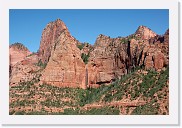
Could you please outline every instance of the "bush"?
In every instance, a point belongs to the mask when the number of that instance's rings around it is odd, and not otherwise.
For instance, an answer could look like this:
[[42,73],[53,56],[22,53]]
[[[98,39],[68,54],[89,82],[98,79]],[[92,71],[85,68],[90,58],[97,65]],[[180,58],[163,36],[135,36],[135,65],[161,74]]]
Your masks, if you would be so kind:
[[121,43],[128,43],[129,40],[126,38],[122,38],[121,41]]
[[14,113],[16,114],[14,115],[26,115],[25,111],[18,111]]
[[36,65],[44,69],[45,69],[45,68],[47,64],[48,63],[43,63],[40,59]]
[[89,63],[88,62],[89,56],[89,54],[87,55],[83,53],[82,52],[81,57],[85,64]]
[[104,108],[93,108],[89,110],[85,111],[83,111],[79,114],[82,115],[119,115],[120,112],[118,108],[106,107],[102,107]]
[[15,110],[12,111],[11,112],[10,110],[9,115],[13,115],[15,112]]
[[32,56],[36,54],[34,51],[33,53],[32,53],[26,56],[28,57]]
[[156,115],[157,112],[158,114],[158,110],[157,107],[158,109],[158,104],[152,105],[152,103],[147,103],[147,104],[140,106],[138,106],[133,110],[132,115]]
[[26,113],[26,115],[48,115],[48,113],[47,112],[39,111],[34,111]]
[[85,44],[80,44],[82,45],[77,45],[77,47],[81,50],[82,50]]

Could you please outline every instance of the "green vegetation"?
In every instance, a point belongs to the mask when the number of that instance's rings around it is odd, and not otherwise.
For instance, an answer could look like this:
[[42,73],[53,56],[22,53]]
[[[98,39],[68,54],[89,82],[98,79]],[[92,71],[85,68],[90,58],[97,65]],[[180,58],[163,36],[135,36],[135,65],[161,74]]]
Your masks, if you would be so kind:
[[42,69],[46,69],[45,68],[47,64],[48,63],[43,63],[40,59],[36,65],[42,68]]
[[85,45],[86,44],[82,43],[79,45],[76,46],[81,50],[82,50]]
[[154,115],[158,114],[158,109],[155,109],[159,107],[157,103],[156,104],[148,103],[146,104],[141,106],[136,107],[136,109],[134,109],[133,113],[132,111],[132,115]]
[[[133,101],[139,98],[141,100],[146,102],[146,104],[138,106],[134,108],[131,114],[137,115],[158,114],[167,114],[169,110],[168,103],[168,84],[165,83],[169,80],[169,68],[167,68],[164,71],[158,72],[151,70],[147,71],[147,74],[141,73],[137,73],[143,71],[142,69],[138,69],[126,75],[122,76],[122,78],[117,80],[109,85],[102,85],[98,88],[89,88],[86,90],[78,88],[61,88],[45,84],[36,86],[35,83],[38,83],[40,75],[38,76],[31,81],[26,82],[22,82],[17,86],[10,86],[10,115],[16,114],[21,115],[61,115],[95,115],[115,115],[120,114],[120,110],[121,106],[104,105],[114,102],[119,101],[123,99],[127,99]],[[103,104],[103,106],[97,108],[93,107],[86,109],[83,108],[88,105],[93,105],[96,104]],[[165,111],[160,111],[160,102],[165,102]],[[126,114],[130,113],[132,107],[128,106],[126,109]]]
[[27,56],[28,57],[32,56],[36,54],[35,52],[32,53]]
[[88,62],[89,56],[89,54],[87,55],[83,53],[82,52],[81,57],[85,64],[89,63]]
[[[78,108],[74,109],[70,108],[64,109],[64,112],[55,112],[51,113],[52,116],[53,115],[96,115],[94,114],[101,115],[119,115],[119,109],[117,108],[108,107],[104,107],[102,108],[97,109],[95,108],[91,109],[87,111],[88,110],[81,110]],[[18,111],[13,114],[18,115],[50,115],[50,114],[50,113],[44,110],[45,111],[33,111],[26,113],[28,112],[22,111]],[[11,112],[10,115],[12,114]]]
[[84,47],[88,47],[89,45],[89,43],[87,42],[83,42],[85,43],[78,44],[77,46],[81,51]]
[[123,38],[121,38],[121,43],[125,43],[123,44],[127,43],[132,39],[139,40],[141,38],[134,36],[136,35],[130,35],[130,36]]
[[[85,64],[89,63],[88,62],[88,60],[90,56],[89,53],[90,55],[91,48],[89,48],[89,50],[88,54],[83,53],[82,52],[81,57]],[[83,43],[79,44],[81,45],[77,45],[77,47],[81,50],[85,47],[89,47],[89,43],[85,43],[87,42]]]
[[129,42],[128,38],[122,38],[121,41],[121,43],[125,43],[124,44]]

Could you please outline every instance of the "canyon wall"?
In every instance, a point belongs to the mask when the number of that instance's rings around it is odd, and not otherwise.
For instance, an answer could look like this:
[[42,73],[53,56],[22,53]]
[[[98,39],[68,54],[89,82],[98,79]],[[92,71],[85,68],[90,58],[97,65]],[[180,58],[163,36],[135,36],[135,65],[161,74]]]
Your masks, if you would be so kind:
[[[121,37],[113,38],[100,34],[97,38],[95,43],[93,46],[87,43],[82,43],[75,39],[70,33],[64,22],[59,19],[57,21],[51,22],[47,25],[43,31],[42,36],[40,43],[40,47],[37,53],[31,58],[25,57],[30,53],[27,49],[25,54],[20,54],[22,53],[21,49],[19,52],[20,60],[15,57],[17,55],[12,52],[10,54],[11,65],[15,65],[12,70],[11,78],[17,74],[15,71],[24,69],[24,67],[31,67],[31,70],[36,71],[41,69],[35,64],[40,62],[46,66],[39,73],[41,74],[39,84],[48,84],[61,87],[72,87],[77,88],[77,87],[85,89],[89,87],[98,87],[102,84],[109,84],[126,74],[130,73],[138,67],[143,68],[147,70],[152,69],[157,71],[161,71],[164,68],[169,64],[169,31],[168,29],[164,35],[158,35],[150,29],[144,26],[139,26],[135,33],[126,37]],[[28,75],[35,77],[30,70],[26,75],[26,79]],[[86,56],[88,58],[87,62],[82,58]],[[20,82],[20,79],[13,81],[13,83]],[[24,61],[28,62],[23,66]],[[12,79],[10,79],[10,83],[12,83]],[[12,49],[10,46],[10,52]],[[24,74],[21,71],[20,74]],[[11,56],[16,55],[13,57]]]

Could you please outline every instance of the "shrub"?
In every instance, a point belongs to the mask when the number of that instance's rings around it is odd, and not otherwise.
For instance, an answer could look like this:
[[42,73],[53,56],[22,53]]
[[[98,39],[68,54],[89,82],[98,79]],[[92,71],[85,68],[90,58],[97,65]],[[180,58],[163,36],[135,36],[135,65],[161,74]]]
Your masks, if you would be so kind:
[[14,115],[26,115],[25,111],[18,111],[14,113],[16,114]]
[[76,46],[81,50],[82,50],[85,44],[81,44],[79,45]]
[[9,115],[13,115],[15,113],[14,109],[13,111],[11,111],[10,110]]
[[157,114],[159,110],[156,108],[158,108],[158,104],[153,105],[153,103],[147,103],[147,104],[140,106],[138,106],[133,110],[132,115],[156,115],[156,112]]
[[85,64],[89,63],[88,62],[89,56],[89,54],[87,55],[83,53],[82,52],[81,57]]
[[121,43],[128,43],[129,40],[126,38],[122,38],[121,41]]
[[102,107],[104,108],[93,108],[89,110],[85,111],[81,111],[80,115],[119,115],[119,111],[120,112],[118,108],[106,107]]
[[26,115],[48,115],[48,112],[42,111],[34,111],[26,113]]
[[40,59],[36,65],[44,69],[45,69],[45,68],[47,64],[48,63],[43,63]]
[[36,54],[34,51],[33,53],[32,53],[26,56],[28,57],[32,56]]

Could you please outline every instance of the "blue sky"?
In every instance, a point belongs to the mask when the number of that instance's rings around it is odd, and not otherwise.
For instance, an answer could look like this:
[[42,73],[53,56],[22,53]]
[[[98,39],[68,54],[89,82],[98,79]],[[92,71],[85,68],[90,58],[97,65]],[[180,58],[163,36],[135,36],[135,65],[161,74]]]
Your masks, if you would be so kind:
[[68,28],[70,32],[75,38],[81,42],[86,42],[94,44],[96,39],[99,34],[103,34],[112,37],[116,37],[120,36],[124,37],[134,33],[138,27],[138,26],[143,25],[148,27],[158,34],[164,34],[169,27],[169,11],[163,9],[155,10],[157,9],[132,10],[130,9],[126,10],[122,9],[118,10],[72,10],[62,10],[64,9],[56,10],[51,10],[19,9],[21,10],[15,9],[9,11],[10,25],[9,31],[10,35],[9,40],[11,44],[18,42],[23,43],[30,51],[35,52],[39,49],[42,31],[49,22],[54,21],[59,18],[65,23]]

